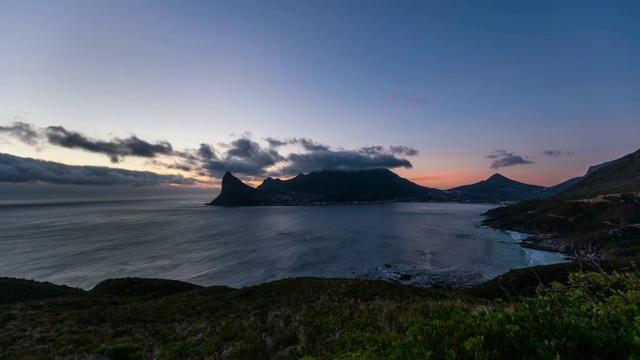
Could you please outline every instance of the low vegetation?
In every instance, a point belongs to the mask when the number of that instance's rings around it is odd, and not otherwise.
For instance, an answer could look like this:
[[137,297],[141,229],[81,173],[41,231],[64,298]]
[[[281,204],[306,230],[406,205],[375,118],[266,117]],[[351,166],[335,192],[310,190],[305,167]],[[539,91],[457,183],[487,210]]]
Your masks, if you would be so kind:
[[[497,358],[639,358],[640,351],[640,276],[632,262],[587,266],[564,264],[514,271],[481,286],[463,291],[425,289],[386,282],[366,280],[301,278],[283,280],[242,289],[223,287],[200,287],[174,281],[146,279],[120,279],[103,282],[90,292],[80,291],[46,300],[22,301],[0,306],[0,358],[9,359],[145,359],[150,358],[173,359],[191,358],[196,359],[326,359]],[[515,292],[504,291],[509,285]]]
[[591,199],[575,200],[562,200],[554,199],[550,200],[528,201],[506,207],[497,208],[487,212],[488,219],[484,223],[489,226],[496,228],[540,235],[553,239],[552,244],[557,250],[570,254],[576,252],[593,254],[605,259],[611,259],[640,256],[640,198],[634,193],[603,196]]

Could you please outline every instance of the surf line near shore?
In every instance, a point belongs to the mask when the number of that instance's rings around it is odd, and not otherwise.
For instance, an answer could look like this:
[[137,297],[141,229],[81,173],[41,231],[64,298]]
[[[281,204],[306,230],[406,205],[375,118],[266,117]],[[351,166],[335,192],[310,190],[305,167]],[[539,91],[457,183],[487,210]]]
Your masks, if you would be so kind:
[[[531,241],[531,239],[536,239],[535,235],[515,231],[507,230],[502,230],[509,234],[514,242],[520,244],[524,251],[528,262],[530,266],[546,265],[554,263],[558,263],[557,252],[542,250],[527,246]],[[565,257],[562,262],[569,262],[571,258]]]

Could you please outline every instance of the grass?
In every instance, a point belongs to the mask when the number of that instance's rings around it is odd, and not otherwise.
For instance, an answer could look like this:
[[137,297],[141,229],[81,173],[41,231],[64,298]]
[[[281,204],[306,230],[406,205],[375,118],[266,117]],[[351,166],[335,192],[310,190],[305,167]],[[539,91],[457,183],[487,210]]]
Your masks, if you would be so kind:
[[[575,268],[561,264],[547,268],[536,267],[536,293],[529,288],[533,283],[526,270],[505,274],[502,278],[465,291],[434,290],[380,281],[348,279],[294,278],[241,289],[223,287],[200,287],[182,282],[153,279],[120,279],[105,281],[89,292],[77,291],[66,296],[34,301],[23,301],[0,306],[0,358],[9,359],[296,359],[459,358],[535,358],[555,356],[589,358],[626,358],[639,355],[640,284],[635,267],[626,266],[626,273],[567,275]],[[503,294],[506,280],[518,295],[495,301],[493,294]],[[569,285],[541,286],[558,279]]]

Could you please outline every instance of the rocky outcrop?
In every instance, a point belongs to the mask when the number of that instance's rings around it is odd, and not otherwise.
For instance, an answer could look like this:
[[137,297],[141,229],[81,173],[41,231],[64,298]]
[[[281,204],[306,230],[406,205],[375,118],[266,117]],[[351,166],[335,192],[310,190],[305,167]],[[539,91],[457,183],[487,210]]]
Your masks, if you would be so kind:
[[260,204],[259,197],[257,190],[247,185],[227,171],[222,178],[222,183],[221,194],[207,205],[226,206],[245,206],[258,205]]

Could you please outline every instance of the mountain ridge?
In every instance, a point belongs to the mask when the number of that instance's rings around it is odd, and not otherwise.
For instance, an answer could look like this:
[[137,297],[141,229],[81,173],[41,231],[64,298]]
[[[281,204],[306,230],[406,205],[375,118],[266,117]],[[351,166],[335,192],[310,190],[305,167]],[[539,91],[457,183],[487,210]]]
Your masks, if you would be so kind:
[[527,200],[536,198],[547,197],[545,191],[546,187],[527,184],[510,179],[498,173],[496,173],[485,180],[472,184],[457,187],[447,190],[463,199],[479,201],[496,201],[501,202]]
[[229,172],[224,174],[221,193],[208,205],[227,206],[278,205],[301,205],[331,203],[345,203],[354,202],[358,203],[375,202],[410,201],[444,201],[450,198],[444,191],[419,185],[401,177],[387,169],[371,169],[354,171],[334,170],[327,170],[302,174],[287,180],[267,178],[256,188],[249,187]]
[[478,183],[454,188],[446,191],[422,186],[400,176],[387,169],[351,170],[327,170],[298,175],[290,179],[284,180],[268,177],[256,188],[250,187],[227,171],[223,177],[221,194],[208,205],[227,206],[287,205],[300,205],[334,203],[401,202],[440,201],[479,202],[487,203],[512,202],[535,198],[547,197],[545,187],[518,182],[497,173]]

